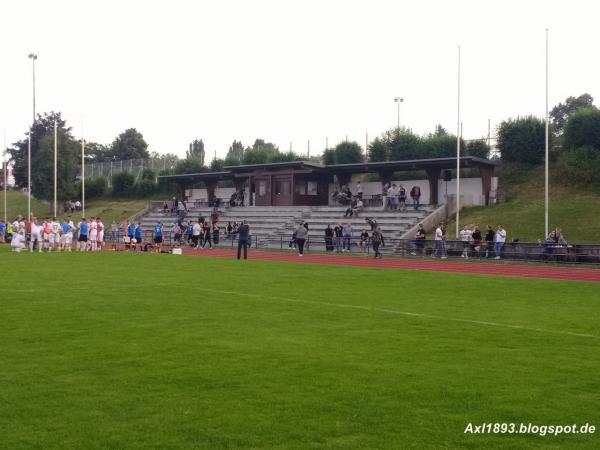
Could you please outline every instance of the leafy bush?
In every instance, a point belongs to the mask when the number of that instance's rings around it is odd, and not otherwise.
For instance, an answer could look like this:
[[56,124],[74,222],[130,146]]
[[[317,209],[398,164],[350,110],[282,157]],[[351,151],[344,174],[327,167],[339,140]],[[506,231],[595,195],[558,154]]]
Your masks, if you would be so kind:
[[141,178],[143,180],[149,180],[153,182],[156,180],[156,174],[153,170],[149,169],[145,169],[142,171]]
[[113,195],[117,197],[122,196],[128,196],[134,194],[134,187],[135,181],[134,176],[126,172],[122,172],[115,174],[112,178],[112,187]]
[[594,107],[582,109],[572,114],[568,119],[564,128],[563,141],[563,148],[567,150],[583,147],[592,147],[600,150],[600,110]]
[[600,187],[600,150],[592,147],[586,146],[562,152],[558,155],[555,167],[555,174],[561,183],[586,187],[594,186],[596,188]]
[[151,195],[155,193],[156,189],[156,185],[153,181],[146,179],[141,179],[135,186],[135,191],[138,196],[142,197],[146,197]]
[[94,178],[86,178],[85,183],[85,194],[88,199],[97,198],[102,196],[108,191],[108,186],[107,179],[103,177],[96,177]]
[[543,161],[545,152],[545,123],[540,119],[533,116],[528,116],[515,119],[508,119],[500,124],[497,131],[498,139],[497,145],[503,161],[530,164],[537,164]]

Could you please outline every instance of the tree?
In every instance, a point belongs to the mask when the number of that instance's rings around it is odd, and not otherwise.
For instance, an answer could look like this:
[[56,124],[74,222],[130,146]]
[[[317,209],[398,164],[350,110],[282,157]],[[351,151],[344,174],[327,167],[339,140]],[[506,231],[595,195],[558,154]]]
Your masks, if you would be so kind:
[[[457,140],[456,136],[448,135],[437,136],[433,135],[422,140],[420,145],[419,158],[440,158],[455,157],[457,152]],[[466,146],[463,140],[461,138],[461,151],[466,151]]]
[[265,142],[263,139],[256,139],[252,147],[248,147],[244,152],[242,160],[243,164],[262,164],[275,161],[278,157],[279,151],[278,147],[272,143]]
[[389,160],[399,160],[418,159],[420,156],[420,147],[421,139],[410,130],[406,128],[401,128],[386,133],[386,141],[388,148]]
[[577,111],[586,108],[593,107],[593,97],[589,94],[585,93],[577,97],[569,97],[566,99],[564,104],[560,103],[553,108],[550,113],[554,132],[558,135],[562,134],[563,129],[569,117]]
[[[76,142],[71,134],[71,129],[66,127],[66,123],[61,117],[60,113],[50,112],[38,116],[31,129],[31,170],[32,194],[39,198],[48,200],[53,198],[54,177],[54,122],[58,124],[57,161],[57,194],[60,199],[70,198],[76,194],[76,186],[75,181],[80,160],[80,145]],[[7,149],[13,164],[13,173],[17,187],[26,187],[28,182],[28,141],[27,137]]]
[[112,180],[112,185],[113,195],[117,197],[132,195],[133,191],[135,182],[135,179],[133,175],[127,172],[120,172],[113,175]]
[[134,127],[126,130],[117,137],[111,146],[111,152],[113,157],[117,160],[142,159],[149,159],[149,154],[147,150],[148,145],[145,141],[142,134],[138,132]]
[[211,161],[210,167],[209,167],[211,171],[215,172],[219,172],[224,170],[225,162],[225,160],[216,158]]
[[566,150],[570,150],[582,147],[587,147],[594,148],[600,151],[600,110],[594,107],[588,107],[574,112],[569,118],[564,127],[563,141],[563,145]]
[[229,148],[227,153],[226,158],[231,158],[232,161],[236,159],[240,162],[243,158],[244,153],[244,149],[243,145],[240,140],[239,142],[235,140],[234,140],[232,144]]
[[369,144],[368,153],[368,157],[370,162],[379,162],[386,161],[389,159],[387,143],[381,138],[377,137],[374,141]]
[[322,163],[325,165],[331,165],[336,164],[336,159],[335,150],[331,148],[330,148],[323,150],[322,159]]
[[93,142],[85,142],[85,163],[95,163],[108,162],[113,159],[112,153],[110,147],[106,145]]
[[203,166],[205,162],[205,150],[203,142],[201,138],[198,142],[197,138],[196,140],[189,144],[189,149],[186,153],[186,159],[195,160],[199,161]]
[[437,124],[435,128],[435,132],[431,135],[437,137],[444,136],[448,136],[449,134],[447,130],[440,124]]
[[497,130],[498,141],[497,146],[500,151],[502,160],[508,162],[514,162],[530,164],[538,164],[543,161],[545,152],[545,125],[543,120],[533,116],[514,118],[501,122]]
[[346,164],[364,162],[363,151],[359,144],[355,142],[345,142],[338,143],[336,146],[331,152],[327,150],[324,153],[324,162],[326,165],[335,164]]
[[181,174],[198,173],[207,172],[208,168],[200,163],[200,161],[190,159],[186,159],[178,162],[173,170],[174,174]]
[[469,156],[473,156],[483,158],[488,158],[490,150],[489,146],[487,145],[486,141],[483,137],[482,139],[469,141],[466,146],[466,150],[465,154]]

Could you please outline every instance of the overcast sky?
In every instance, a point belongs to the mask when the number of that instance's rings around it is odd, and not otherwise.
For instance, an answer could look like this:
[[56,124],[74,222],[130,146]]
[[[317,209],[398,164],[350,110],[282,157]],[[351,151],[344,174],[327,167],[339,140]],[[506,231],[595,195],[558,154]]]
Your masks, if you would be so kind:
[[310,139],[311,154],[321,153],[328,137],[330,146],[348,137],[364,146],[366,132],[371,140],[397,123],[395,96],[405,97],[400,112],[400,123],[418,133],[432,132],[438,122],[452,132],[457,132],[457,46],[461,44],[462,62],[461,115],[465,140],[487,136],[488,117],[494,126],[507,117],[531,114],[543,117],[545,109],[545,29],[550,28],[550,107],[570,96],[588,92],[597,99],[600,95],[598,44],[600,40],[600,2],[588,1],[348,1],[132,1],[0,1],[0,130],[5,130],[8,144],[22,137],[32,119],[32,67],[27,55],[34,51],[39,57],[36,63],[37,112],[60,111],[78,138],[83,125],[86,140],[109,144],[121,132],[134,126],[143,134],[152,151],[184,155],[190,140],[202,138],[209,153],[223,157],[234,138],[249,146],[257,137],[276,143],[282,149],[305,153]]

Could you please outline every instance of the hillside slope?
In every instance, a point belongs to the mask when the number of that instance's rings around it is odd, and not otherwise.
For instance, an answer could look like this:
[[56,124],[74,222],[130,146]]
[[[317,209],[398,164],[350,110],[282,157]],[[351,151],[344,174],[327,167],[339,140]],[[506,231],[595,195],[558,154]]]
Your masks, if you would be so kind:
[[[543,176],[536,171],[531,173],[529,177],[522,177],[505,182],[506,201],[491,207],[479,207],[467,208],[461,211],[460,224],[478,224],[482,229],[489,224],[495,228],[500,223],[506,228],[509,240],[517,238],[521,241],[536,242],[544,237],[544,195]],[[582,191],[582,189],[552,185],[556,180],[550,179],[551,186],[549,196],[549,228],[560,227],[567,241],[574,243],[600,243],[600,194]],[[455,227],[454,222],[449,229],[453,237]]]

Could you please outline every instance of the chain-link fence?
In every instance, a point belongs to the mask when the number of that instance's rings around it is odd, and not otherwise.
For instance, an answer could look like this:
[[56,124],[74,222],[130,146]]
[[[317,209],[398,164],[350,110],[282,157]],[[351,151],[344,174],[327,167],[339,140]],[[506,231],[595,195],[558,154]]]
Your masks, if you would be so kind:
[[85,164],[85,172],[86,178],[91,177],[104,177],[110,180],[115,173],[125,172],[133,174],[137,181],[145,169],[149,169],[157,173],[161,171],[171,169],[175,167],[176,161],[169,160],[165,158],[153,158],[149,159],[137,159],[91,163]]

